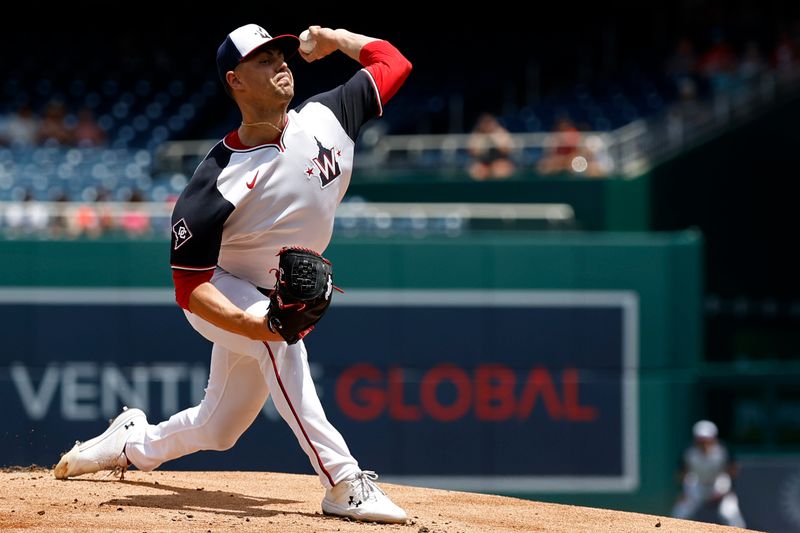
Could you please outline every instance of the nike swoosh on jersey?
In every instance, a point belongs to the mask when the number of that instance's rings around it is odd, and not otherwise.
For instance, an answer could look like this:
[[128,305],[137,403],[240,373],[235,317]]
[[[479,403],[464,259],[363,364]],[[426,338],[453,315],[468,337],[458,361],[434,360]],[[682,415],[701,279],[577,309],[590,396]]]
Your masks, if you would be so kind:
[[253,189],[254,186],[257,178],[258,176],[259,171],[257,171],[251,182],[247,183],[246,184],[247,188],[249,189]]

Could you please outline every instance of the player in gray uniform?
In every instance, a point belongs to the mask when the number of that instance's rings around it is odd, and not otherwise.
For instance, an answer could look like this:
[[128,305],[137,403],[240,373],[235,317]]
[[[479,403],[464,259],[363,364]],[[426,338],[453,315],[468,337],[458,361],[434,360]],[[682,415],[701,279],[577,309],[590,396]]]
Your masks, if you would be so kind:
[[720,518],[726,525],[745,528],[745,522],[740,510],[737,495],[733,490],[732,479],[735,474],[735,464],[729,455],[727,448],[718,439],[717,427],[712,421],[700,420],[693,427],[694,444],[687,448],[683,455],[683,467],[681,472],[682,492],[672,511],[672,517],[690,520],[704,505],[716,506]]
[[316,47],[300,54],[309,63],[339,50],[364,66],[341,86],[310,98],[295,109],[287,108],[294,94],[294,78],[285,61],[298,51],[298,38],[292,35],[271,36],[264,28],[251,23],[230,32],[217,51],[217,70],[224,87],[242,112],[242,123],[215,146],[199,166],[174,207],[171,249],[171,263],[177,300],[192,327],[213,343],[209,381],[203,402],[154,426],[140,409],[126,409],[102,435],[77,445],[62,457],[53,474],[61,479],[101,470],[126,468],[130,464],[148,472],[165,462],[199,450],[224,450],[231,447],[257,417],[270,393],[280,415],[291,428],[325,489],[322,512],[363,520],[404,523],[406,515],[375,483],[376,473],[361,470],[340,433],[328,422],[311,377],[304,341],[289,344],[266,326],[270,300],[265,293],[276,282],[271,270],[278,266],[278,251],[285,246],[299,246],[322,253],[331,239],[335,211],[345,194],[352,172],[355,140],[363,123],[382,114],[383,105],[394,95],[411,71],[411,65],[391,43],[339,29],[308,27]]

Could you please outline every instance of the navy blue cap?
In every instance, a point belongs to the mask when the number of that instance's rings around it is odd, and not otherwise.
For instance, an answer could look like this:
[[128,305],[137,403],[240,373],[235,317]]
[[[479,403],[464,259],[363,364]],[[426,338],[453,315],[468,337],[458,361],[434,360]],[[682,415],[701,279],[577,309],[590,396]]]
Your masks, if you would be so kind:
[[299,47],[299,40],[297,36],[286,34],[273,37],[263,28],[255,24],[247,24],[232,31],[218,48],[216,61],[219,76],[224,86],[228,90],[226,75],[228,71],[234,70],[239,63],[260,48],[268,44],[275,46],[284,54],[284,58],[288,59],[296,53]]

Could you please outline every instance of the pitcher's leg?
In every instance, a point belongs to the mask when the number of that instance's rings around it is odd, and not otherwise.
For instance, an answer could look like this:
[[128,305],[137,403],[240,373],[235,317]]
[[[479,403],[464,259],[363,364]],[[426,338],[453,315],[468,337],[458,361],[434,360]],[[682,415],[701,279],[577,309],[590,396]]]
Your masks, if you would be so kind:
[[267,359],[262,366],[273,401],[282,418],[288,423],[317,473],[324,487],[329,488],[346,478],[361,471],[358,464],[351,454],[342,436],[327,419],[312,380],[304,344],[300,342],[290,346],[284,343],[271,343]]
[[140,470],[152,470],[167,461],[201,450],[224,450],[233,446],[238,439],[257,417],[268,395],[268,390],[257,359],[250,356],[234,353],[216,343],[212,350],[210,375],[204,398],[199,405],[180,412],[157,425],[149,425],[141,438],[129,440],[126,447],[127,458]]

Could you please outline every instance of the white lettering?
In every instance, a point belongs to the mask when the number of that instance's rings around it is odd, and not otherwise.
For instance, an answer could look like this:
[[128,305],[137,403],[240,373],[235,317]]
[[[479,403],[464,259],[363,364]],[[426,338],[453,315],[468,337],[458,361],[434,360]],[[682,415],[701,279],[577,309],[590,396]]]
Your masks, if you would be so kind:
[[[71,363],[65,366],[62,372],[61,407],[63,418],[71,420],[94,420],[98,418],[99,410],[97,405],[99,396],[97,382],[98,369],[96,363]],[[95,381],[91,383],[80,383],[81,378]]]
[[152,365],[152,375],[154,379],[161,381],[162,386],[161,405],[162,414],[173,414],[179,411],[179,395],[178,382],[185,378],[187,371],[185,364],[161,364]]
[[60,377],[57,365],[50,363],[44,372],[37,391],[33,384],[27,368],[22,363],[12,363],[10,367],[10,374],[21,399],[21,403],[27,415],[34,420],[41,420],[46,415],[58,385]]
[[[79,362],[51,362],[45,368],[29,367],[20,362],[13,362],[8,368],[23,410],[29,419],[36,421],[58,414],[50,413],[52,407],[65,420],[81,421],[114,418],[123,405],[141,408],[148,414],[152,424],[171,416],[182,409],[199,404],[204,397],[209,375],[207,366],[200,364],[167,362],[121,367],[114,363]],[[276,421],[280,417],[270,400],[262,410],[269,420]],[[321,367],[312,364],[312,375],[320,372]]]
[[129,382],[119,368],[112,364],[105,364],[102,370],[100,383],[101,393],[101,408],[102,416],[106,418],[113,418],[119,413],[121,406],[138,407],[145,407],[149,405],[149,368],[140,366],[132,367],[131,372],[131,378]]

